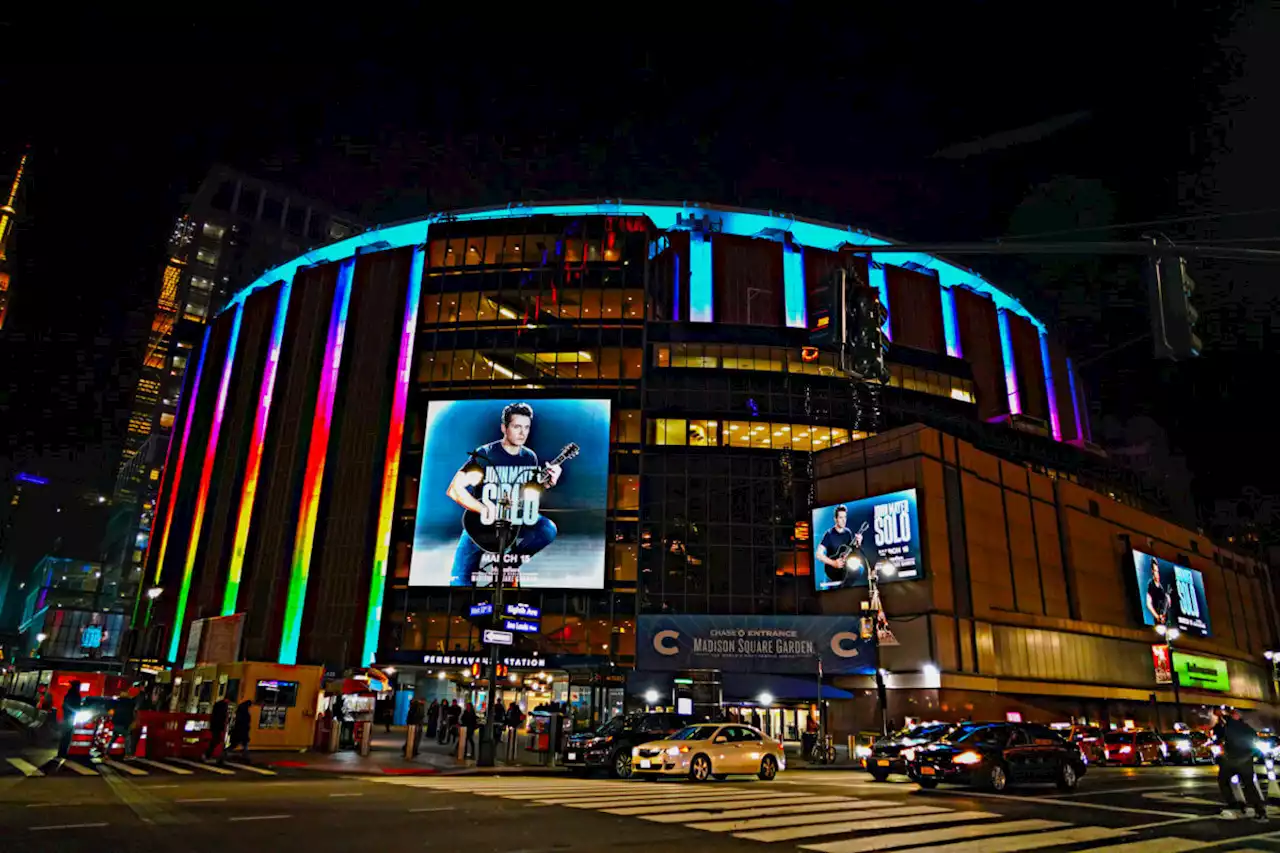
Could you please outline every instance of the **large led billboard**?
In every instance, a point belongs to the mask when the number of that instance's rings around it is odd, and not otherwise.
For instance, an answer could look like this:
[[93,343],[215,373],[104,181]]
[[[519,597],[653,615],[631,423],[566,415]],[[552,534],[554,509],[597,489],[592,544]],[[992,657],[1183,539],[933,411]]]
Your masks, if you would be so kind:
[[587,399],[522,400],[506,399],[432,401],[428,405],[410,577],[411,586],[492,586],[500,568],[506,585],[527,588],[599,589],[603,587],[611,407],[609,400]]
[[1195,636],[1206,637],[1212,635],[1202,573],[1196,570],[1185,567],[1134,549],[1133,554],[1141,616],[1144,624],[1151,626],[1166,625]]
[[920,537],[916,489],[905,490],[817,508],[812,511],[812,529],[814,533],[814,576],[816,589],[821,591],[868,585],[868,572],[875,567],[878,582],[920,579],[924,575],[920,552]]

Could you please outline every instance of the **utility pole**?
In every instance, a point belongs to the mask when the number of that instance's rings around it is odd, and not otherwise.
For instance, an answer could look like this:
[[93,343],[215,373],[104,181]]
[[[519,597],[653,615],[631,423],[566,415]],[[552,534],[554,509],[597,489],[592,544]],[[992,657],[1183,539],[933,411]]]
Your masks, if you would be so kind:
[[[512,527],[510,517],[512,501],[509,490],[498,501],[499,510],[494,524],[498,540],[493,585],[491,624],[500,624],[498,620],[503,612],[503,598],[507,552],[511,547]],[[477,751],[477,767],[493,767],[496,760],[496,692],[498,684],[498,670],[501,659],[500,645],[489,643],[488,685],[488,702],[484,729]]]

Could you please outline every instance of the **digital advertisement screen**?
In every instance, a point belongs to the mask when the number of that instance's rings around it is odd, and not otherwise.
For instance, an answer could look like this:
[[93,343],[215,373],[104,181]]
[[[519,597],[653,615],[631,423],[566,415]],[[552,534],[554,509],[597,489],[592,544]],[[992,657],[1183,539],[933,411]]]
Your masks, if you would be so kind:
[[1212,635],[1202,573],[1137,550],[1133,552],[1140,610],[1144,624],[1151,626],[1165,625],[1195,636],[1206,637]]
[[814,578],[817,591],[867,586],[869,569],[876,567],[878,583],[920,579],[924,576],[920,553],[920,539],[916,489],[908,489],[883,495],[816,508],[812,511],[812,527],[814,538]]
[[432,401],[428,405],[410,577],[412,586],[492,586],[500,568],[505,585],[527,588],[603,588],[611,406],[608,400],[581,399],[533,400],[507,399]]

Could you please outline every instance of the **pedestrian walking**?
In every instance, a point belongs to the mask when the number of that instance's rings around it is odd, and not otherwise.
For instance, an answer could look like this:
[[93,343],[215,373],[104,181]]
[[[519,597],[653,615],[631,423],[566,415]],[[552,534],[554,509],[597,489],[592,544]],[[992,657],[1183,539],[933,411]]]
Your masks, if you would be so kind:
[[461,725],[465,729],[466,744],[464,748],[464,759],[474,756],[475,752],[475,748],[474,733],[478,725],[478,717],[472,703],[467,701],[465,709],[462,712],[460,717]]
[[136,691],[131,690],[117,699],[112,717],[113,731],[112,741],[117,737],[122,738],[124,751],[123,760],[129,760],[133,757],[135,745],[134,735],[135,729],[137,696]]
[[524,721],[525,716],[516,701],[512,700],[509,705],[506,712],[505,719],[506,726],[510,729],[510,735],[513,743],[518,729],[520,728]]
[[225,697],[218,700],[212,707],[209,724],[210,738],[208,746],[203,757],[205,761],[212,759],[217,752],[220,760],[225,752],[225,744],[228,719],[229,703]]
[[410,702],[406,722],[410,729],[412,740],[410,753],[412,757],[417,757],[419,754],[426,714],[423,701],[416,697]]
[[1248,804],[1254,811],[1254,821],[1267,822],[1265,803],[1259,786],[1254,763],[1254,751],[1257,734],[1255,730],[1241,719],[1239,710],[1234,708],[1226,712],[1226,718],[1222,720],[1221,739],[1223,746],[1217,781],[1225,807],[1219,815],[1223,820],[1236,820],[1244,815],[1235,809],[1236,803],[1232,782],[1233,778],[1237,779]]
[[236,708],[234,721],[231,730],[229,750],[240,749],[243,763],[248,764],[252,763],[249,752],[249,744],[251,725],[251,714],[252,700],[244,700]]
[[425,711],[426,736],[434,738],[439,730],[440,710],[439,703],[433,699],[432,703]]
[[67,692],[64,697],[62,708],[62,728],[58,751],[58,758],[66,760],[69,750],[72,741],[75,725],[75,716],[81,705],[81,695],[80,684],[79,680],[72,680],[68,686]]
[[457,742],[459,735],[458,730],[463,711],[456,698],[448,708],[447,725],[448,730],[446,743],[453,744]]

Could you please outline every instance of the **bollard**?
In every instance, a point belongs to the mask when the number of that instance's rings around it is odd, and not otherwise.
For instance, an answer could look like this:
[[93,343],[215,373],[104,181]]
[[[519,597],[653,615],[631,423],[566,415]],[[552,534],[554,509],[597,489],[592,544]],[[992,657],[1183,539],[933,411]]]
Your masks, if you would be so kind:
[[856,739],[855,735],[849,735],[847,738],[847,743],[848,755],[851,761],[858,763],[858,758],[856,750]]
[[355,724],[359,727],[357,734],[357,738],[359,745],[358,753],[361,757],[370,755],[372,722],[359,722]]
[[457,735],[457,744],[456,759],[460,761],[465,761],[466,737],[465,729],[460,725],[455,728]]
[[404,756],[407,760],[413,758],[413,748],[419,727],[417,724],[411,724],[406,726],[405,730],[406,734],[406,739],[404,747]]

